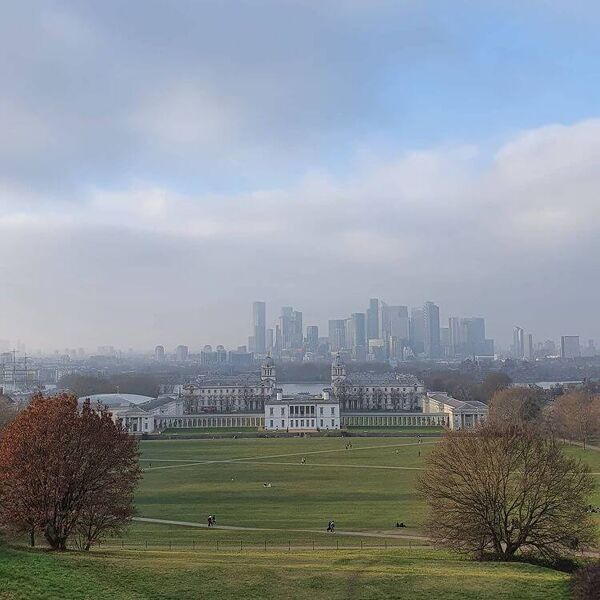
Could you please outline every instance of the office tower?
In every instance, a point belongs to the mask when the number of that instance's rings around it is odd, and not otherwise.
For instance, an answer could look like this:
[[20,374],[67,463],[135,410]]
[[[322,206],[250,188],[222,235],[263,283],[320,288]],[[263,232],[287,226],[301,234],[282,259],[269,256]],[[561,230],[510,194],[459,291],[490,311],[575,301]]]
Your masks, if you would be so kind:
[[580,348],[579,336],[561,336],[561,358],[566,359],[570,359],[580,357],[581,353]]
[[527,336],[527,343],[526,348],[525,357],[528,361],[532,361],[534,358],[534,351],[533,336],[530,332]]
[[319,342],[319,330],[318,326],[314,325],[309,325],[306,329],[306,341],[307,349],[312,352],[316,352],[318,350]]
[[276,345],[278,350],[288,350],[302,348],[303,342],[303,334],[302,313],[298,311],[294,311],[292,307],[283,307],[280,314],[278,326],[279,332],[276,331]]
[[188,356],[188,347],[184,345],[178,345],[176,349],[175,355],[176,361],[181,362],[183,362],[187,360]]
[[293,332],[293,348],[296,349],[302,348],[303,344],[304,337],[303,332],[303,317],[302,312],[294,311],[293,315],[294,317]]
[[448,322],[449,324],[449,343],[450,355],[454,357],[462,356],[463,352],[463,345],[462,332],[461,319],[457,317],[450,317]]
[[365,313],[352,313],[348,322],[349,335],[346,341],[349,349],[350,348],[356,353],[356,349],[362,349],[363,352],[366,352],[367,345],[366,336],[366,318]]
[[412,308],[411,310],[409,335],[411,348],[416,356],[424,351],[424,314],[422,308]]
[[163,361],[165,357],[165,351],[164,346],[158,344],[155,348],[155,360],[159,361]]
[[450,335],[450,331],[449,327],[440,327],[440,338],[441,356],[450,356],[451,354]]
[[274,331],[272,328],[268,328],[267,330],[266,328],[266,348],[267,352],[272,352],[274,348]]
[[252,305],[252,336],[254,339],[253,345],[254,351],[260,354],[264,354],[266,351],[266,303],[261,301],[255,301]]
[[331,352],[335,352],[347,348],[346,341],[346,320],[342,319],[335,320],[329,320],[328,337],[329,347]]
[[379,314],[380,309],[379,307],[379,299],[370,299],[369,306],[366,312],[366,333],[367,341],[371,339],[379,339],[380,335]]
[[381,336],[384,341],[388,357],[393,358],[401,358],[403,348],[407,345],[410,336],[409,329],[408,307],[399,305],[387,305],[382,302],[380,327],[381,331]]
[[423,306],[424,338],[424,350],[426,358],[440,358],[440,332],[439,311],[439,307],[429,300]]
[[513,352],[513,357],[516,359],[523,359],[525,354],[525,347],[524,330],[520,327],[516,326],[513,330],[513,344],[512,348]]
[[249,352],[256,352],[256,347],[255,336],[249,336],[248,339],[248,345],[247,345]]

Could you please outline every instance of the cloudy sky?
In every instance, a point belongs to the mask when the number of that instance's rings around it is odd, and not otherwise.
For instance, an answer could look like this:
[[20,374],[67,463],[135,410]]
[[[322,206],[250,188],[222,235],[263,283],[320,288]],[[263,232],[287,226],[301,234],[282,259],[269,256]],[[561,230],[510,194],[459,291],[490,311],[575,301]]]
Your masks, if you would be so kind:
[[467,1],[337,0],[51,1],[5,0],[0,25],[0,338],[25,342],[30,350],[109,344],[132,347],[244,343],[249,330],[251,300],[267,300],[270,320],[287,303],[304,312],[306,323],[322,324],[366,307],[369,296],[412,306],[431,299],[440,304],[442,316],[486,316],[490,334],[506,345],[516,323],[539,339],[567,334],[599,339],[600,247],[600,7],[594,0]]

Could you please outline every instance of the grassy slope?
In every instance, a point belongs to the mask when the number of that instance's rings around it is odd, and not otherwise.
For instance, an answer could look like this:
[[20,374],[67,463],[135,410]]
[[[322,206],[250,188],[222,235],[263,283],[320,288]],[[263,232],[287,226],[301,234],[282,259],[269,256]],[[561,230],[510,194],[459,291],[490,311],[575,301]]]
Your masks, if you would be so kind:
[[132,600],[151,599],[155,600],[291,598],[316,600],[323,598],[385,599],[390,598],[418,600],[428,598],[494,600],[533,599],[556,600],[568,598],[566,575],[530,565],[477,563],[455,559],[437,552],[425,551],[409,554],[405,551],[302,553],[258,553],[110,552],[85,555],[72,553],[52,554],[0,549],[0,600]]

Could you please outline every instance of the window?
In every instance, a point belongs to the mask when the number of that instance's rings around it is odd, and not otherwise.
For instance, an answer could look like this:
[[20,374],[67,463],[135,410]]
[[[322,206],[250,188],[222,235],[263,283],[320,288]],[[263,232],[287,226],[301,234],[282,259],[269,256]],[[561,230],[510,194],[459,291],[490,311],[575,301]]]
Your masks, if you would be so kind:
[[270,420],[270,427],[273,428],[274,424],[273,420]]
[[285,426],[285,421],[283,420],[281,420],[281,427],[284,428]]
[[324,426],[324,422],[322,418],[320,421],[320,426],[322,427]]
[[304,427],[304,419],[302,419],[301,422],[301,427]]
[[270,407],[270,416],[273,416],[274,412],[274,408],[272,407]]
[[331,414],[332,416],[335,415],[335,407],[331,407]]
[[333,419],[331,419],[331,426],[334,427],[335,425],[335,420]]
[[320,415],[323,415],[324,413],[324,408],[322,407],[320,407]]
[[284,416],[285,414],[285,407],[282,407],[281,410],[281,415]]

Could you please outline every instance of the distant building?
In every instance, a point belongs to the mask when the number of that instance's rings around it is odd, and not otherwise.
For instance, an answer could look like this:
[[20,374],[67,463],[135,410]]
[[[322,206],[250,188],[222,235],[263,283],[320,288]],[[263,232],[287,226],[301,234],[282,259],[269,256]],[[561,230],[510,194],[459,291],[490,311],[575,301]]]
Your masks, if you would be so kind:
[[577,358],[581,356],[579,336],[561,336],[561,358],[568,359]]
[[256,301],[252,305],[252,332],[254,351],[260,354],[266,354],[266,302]]
[[339,430],[341,426],[340,406],[338,401],[327,388],[321,395],[301,394],[285,397],[281,391],[277,392],[276,396],[269,399],[265,402],[265,414],[264,425],[266,430],[297,431]]
[[314,325],[309,325],[306,329],[306,341],[307,349],[311,352],[317,352],[319,345],[319,330],[318,326]]
[[155,348],[154,357],[155,355],[155,360],[160,361],[164,361],[165,357],[165,351],[164,346],[158,344]]
[[329,348],[331,352],[336,352],[348,348],[346,341],[346,321],[342,319],[336,319],[334,320],[329,320],[328,325],[328,336]]
[[437,392],[428,392],[425,396],[423,402],[423,412],[428,414],[445,413],[449,415],[448,427],[451,429],[471,428],[476,426],[487,418],[488,412],[488,406],[479,401],[462,401],[454,398],[445,393]]
[[524,330],[520,327],[516,326],[513,330],[513,344],[512,348],[513,352],[513,357],[516,359],[523,359],[525,355],[525,334]]
[[379,339],[380,335],[379,334],[379,299],[374,298],[369,301],[369,307],[366,312],[366,335],[367,341],[373,339]]
[[339,401],[342,410],[362,411],[377,410],[390,411],[395,410],[414,411],[419,409],[421,400],[425,391],[424,384],[412,375],[389,373],[378,374],[370,373],[357,373],[347,374],[345,364],[339,354],[333,361],[331,369],[331,382],[333,393]]
[[178,345],[175,352],[175,358],[177,362],[183,362],[187,360],[188,358],[189,350],[187,346],[183,345]]
[[432,302],[428,301],[423,306],[424,338],[424,350],[426,358],[439,358],[441,354],[440,337],[439,307]]
[[424,313],[422,308],[412,308],[409,323],[409,333],[410,345],[414,354],[418,355],[424,352]]

